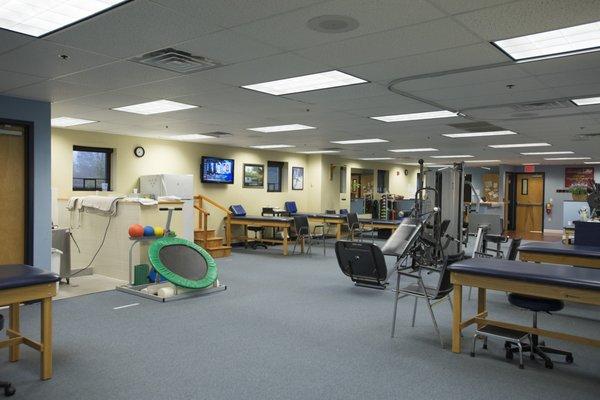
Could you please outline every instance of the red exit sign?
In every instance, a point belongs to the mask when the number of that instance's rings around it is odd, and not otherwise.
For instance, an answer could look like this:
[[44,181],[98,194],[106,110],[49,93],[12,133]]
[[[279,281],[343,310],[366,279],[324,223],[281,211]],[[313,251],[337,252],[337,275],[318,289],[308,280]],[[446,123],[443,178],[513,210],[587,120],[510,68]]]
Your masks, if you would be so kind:
[[524,165],[524,172],[529,173],[535,172],[535,165]]

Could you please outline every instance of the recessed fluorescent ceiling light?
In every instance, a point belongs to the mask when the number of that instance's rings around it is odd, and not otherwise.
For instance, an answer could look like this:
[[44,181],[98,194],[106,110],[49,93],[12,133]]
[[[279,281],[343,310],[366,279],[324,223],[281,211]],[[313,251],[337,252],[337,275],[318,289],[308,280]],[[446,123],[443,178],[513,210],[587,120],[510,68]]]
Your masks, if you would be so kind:
[[552,158],[544,158],[544,160],[553,161],[573,160],[588,160],[592,158],[590,157],[556,157]]
[[13,0],[11,1],[2,1],[0,9],[0,28],[9,30],[33,36],[39,37],[67,26],[106,10],[126,1],[120,0],[56,0],[52,1],[34,0],[23,1]]
[[56,127],[66,127],[86,124],[98,122],[98,121],[83,119],[67,117],[58,117],[56,118],[52,118],[51,121],[51,126]]
[[596,164],[600,164],[600,161],[587,161],[583,163],[586,164],[593,165]]
[[337,150],[316,150],[312,151],[308,151],[298,152],[301,154],[325,154],[338,153],[341,151]]
[[574,152],[572,151],[549,151],[547,152],[523,152],[519,154],[524,155],[553,155],[570,154],[574,154]]
[[181,135],[165,136],[164,138],[168,139],[179,140],[191,140],[216,139],[214,138],[216,137],[207,135],[199,134],[183,134]]
[[290,125],[269,126],[265,127],[249,128],[247,130],[267,133],[272,132],[277,132],[292,131],[312,129],[316,129],[315,127],[299,124],[288,124]]
[[387,157],[369,157],[365,158],[359,158],[359,160],[370,161],[388,160],[392,160],[395,158]]
[[300,76],[292,78],[283,79],[256,84],[241,86],[244,88],[274,95],[282,95],[329,88],[359,84],[368,82],[368,81],[349,75],[337,70],[336,70]]
[[392,115],[373,117],[369,118],[385,122],[397,122],[404,121],[423,120],[440,118],[444,118],[455,117],[459,115],[455,112],[448,111],[443,109],[443,111],[423,112],[419,113],[415,113]]
[[522,36],[504,40],[494,41],[493,43],[510,56],[515,61],[523,60],[532,61],[533,59],[561,57],[576,54],[600,50],[600,21],[561,29],[543,32],[535,34]]
[[112,110],[134,113],[138,114],[147,115],[169,112],[182,110],[187,109],[196,108],[199,106],[181,103],[167,100],[159,100],[150,102],[116,108],[112,108]]
[[432,148],[409,148],[405,149],[393,149],[388,151],[398,153],[413,152],[425,152],[438,151],[438,149]]
[[251,148],[262,149],[268,149],[287,148],[292,148],[296,146],[292,145],[278,144],[273,144],[271,145],[258,145],[250,146]]
[[508,130],[503,131],[498,131],[476,132],[454,133],[446,134],[442,134],[442,136],[453,138],[466,138],[479,137],[496,136],[515,135],[518,133]]
[[579,106],[592,105],[596,104],[600,104],[600,97],[592,97],[588,98],[571,99],[572,102]]
[[335,141],[331,141],[331,143],[338,144],[357,144],[378,143],[384,143],[389,141],[387,140],[376,138],[372,138],[374,139],[359,139],[351,140]]
[[497,163],[501,162],[501,160],[466,160],[465,163]]
[[429,157],[436,158],[472,158],[475,156],[471,155],[445,155],[439,156],[439,155],[437,156],[431,156]]
[[540,143],[526,143],[508,144],[490,145],[487,147],[496,148],[512,148],[533,147],[542,147],[551,146],[551,144],[542,142]]
[[540,163],[524,163],[521,165],[526,166],[531,166],[540,165]]

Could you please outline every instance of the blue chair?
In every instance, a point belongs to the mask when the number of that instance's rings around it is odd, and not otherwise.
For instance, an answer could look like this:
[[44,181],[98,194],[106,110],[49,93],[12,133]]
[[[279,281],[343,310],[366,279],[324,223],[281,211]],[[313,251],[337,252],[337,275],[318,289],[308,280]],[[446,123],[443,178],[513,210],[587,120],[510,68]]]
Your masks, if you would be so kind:
[[[2,381],[0,381],[0,388],[3,388],[5,396],[10,396],[14,395],[16,391],[15,389],[10,382]],[[0,329],[1,331],[4,327],[4,316],[0,314]]]
[[[533,328],[538,328],[537,317],[539,312],[545,312],[549,314],[555,311],[561,311],[564,307],[564,302],[556,299],[549,299],[530,296],[520,294],[510,293],[508,297],[509,303],[517,307],[528,310],[533,311]],[[556,354],[564,356],[567,363],[573,363],[573,356],[571,352],[560,350],[546,346],[544,342],[539,342],[538,335],[531,334],[531,345],[524,344],[523,348],[523,352],[530,352],[530,359],[535,359],[535,354],[544,360],[545,367],[549,369],[553,369],[553,362],[546,353],[552,354]],[[512,343],[506,341],[505,346],[507,359],[512,359],[514,353],[519,352],[518,348],[513,347]]]
[[288,201],[284,203],[284,209],[291,215],[293,215],[297,213],[298,211],[297,205],[296,205],[295,201]]
[[348,209],[340,209],[339,212],[340,215],[347,215],[349,213]]

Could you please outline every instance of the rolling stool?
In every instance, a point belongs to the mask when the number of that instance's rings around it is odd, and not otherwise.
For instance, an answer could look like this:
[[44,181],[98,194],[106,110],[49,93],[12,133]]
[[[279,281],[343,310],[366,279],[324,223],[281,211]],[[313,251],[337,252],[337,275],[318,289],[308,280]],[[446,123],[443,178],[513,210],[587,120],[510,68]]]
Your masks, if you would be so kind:
[[[0,381],[0,388],[4,388],[4,395],[8,397],[14,395],[16,391],[15,389],[10,382],[2,381]],[[4,316],[0,314],[0,329],[1,331],[4,327]]]
[[253,239],[250,243],[250,247],[253,249],[257,249],[257,247],[263,247],[267,250],[267,246],[263,241],[262,243],[262,239],[259,240],[258,232],[259,233],[264,234],[264,232],[265,228],[261,226],[249,226],[248,225],[247,230],[255,233],[253,234],[255,235]]
[[[512,293],[508,296],[509,303],[517,307],[533,311],[533,328],[537,328],[537,316],[538,312],[545,312],[549,313],[555,311],[561,311],[564,307],[564,303],[560,300],[535,297]],[[573,356],[571,352],[556,349],[546,346],[544,342],[538,342],[538,335],[531,334],[531,345],[523,345],[523,352],[530,352],[530,358],[535,360],[535,354],[543,359],[546,368],[553,369],[553,362],[546,353],[555,354],[565,356],[565,360],[568,364],[573,362]],[[518,351],[518,348],[514,348],[510,342],[505,342],[506,354],[506,358],[511,359],[514,353]]]

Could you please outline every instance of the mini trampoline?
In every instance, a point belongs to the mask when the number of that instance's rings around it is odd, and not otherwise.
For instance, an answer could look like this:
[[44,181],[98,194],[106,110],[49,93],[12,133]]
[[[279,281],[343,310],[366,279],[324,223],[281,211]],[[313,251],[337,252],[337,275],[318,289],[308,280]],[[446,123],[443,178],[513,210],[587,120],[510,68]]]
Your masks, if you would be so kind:
[[184,239],[173,237],[167,237],[155,241],[151,245],[148,251],[149,259],[152,265],[160,275],[170,282],[178,286],[193,289],[199,289],[211,286],[217,278],[217,269],[215,261],[207,251],[194,243]]

